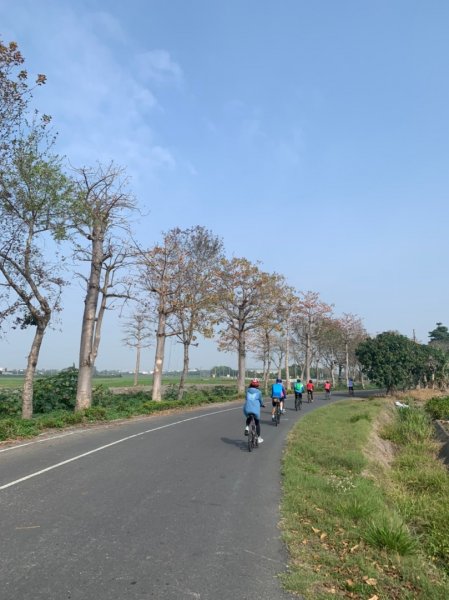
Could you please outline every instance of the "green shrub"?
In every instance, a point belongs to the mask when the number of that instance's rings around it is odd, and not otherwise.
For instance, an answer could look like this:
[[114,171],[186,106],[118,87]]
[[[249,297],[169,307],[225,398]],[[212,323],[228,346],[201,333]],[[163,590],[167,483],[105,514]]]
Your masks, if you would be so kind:
[[2,441],[10,439],[15,439],[23,437],[31,437],[37,435],[40,429],[37,423],[31,420],[24,420],[14,417],[0,419],[0,440]]
[[0,389],[0,416],[17,416],[21,414],[22,398],[22,394],[21,390],[17,389]]
[[63,415],[59,414],[53,414],[49,415],[46,415],[39,419],[39,423],[42,428],[61,428],[66,427],[67,423]]
[[106,406],[110,405],[113,401],[114,395],[110,392],[109,388],[102,384],[98,384],[93,387],[92,394],[92,406]]
[[33,407],[35,413],[47,413],[56,410],[61,410],[74,409],[76,401],[76,397],[78,374],[78,369],[71,367],[61,371],[57,375],[53,376],[36,379],[34,384],[33,399]]
[[428,401],[425,406],[426,411],[430,414],[433,419],[449,420],[449,396],[444,397],[439,397],[433,398]]
[[[179,386],[171,384],[173,385],[168,385],[163,394],[163,399],[166,400],[177,400],[178,396],[178,387]],[[186,395],[186,391],[184,391],[184,396]]]
[[100,406],[93,406],[83,410],[83,414],[87,421],[101,421],[107,419],[107,408]]

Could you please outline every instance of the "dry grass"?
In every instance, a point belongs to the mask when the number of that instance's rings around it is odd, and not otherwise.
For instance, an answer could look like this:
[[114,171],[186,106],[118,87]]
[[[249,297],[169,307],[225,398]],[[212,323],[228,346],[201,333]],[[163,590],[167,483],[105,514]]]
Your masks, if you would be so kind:
[[424,403],[431,399],[430,398],[447,396],[448,392],[443,390],[433,389],[420,389],[410,390],[406,392],[395,392],[394,398],[402,401],[412,399],[416,402],[420,404]]

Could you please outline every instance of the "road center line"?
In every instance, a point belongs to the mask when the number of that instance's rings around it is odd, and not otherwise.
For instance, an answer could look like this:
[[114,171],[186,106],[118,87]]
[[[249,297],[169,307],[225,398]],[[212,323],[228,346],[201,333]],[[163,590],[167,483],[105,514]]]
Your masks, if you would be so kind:
[[241,405],[233,408],[225,409],[192,417],[150,429],[134,434],[125,437],[76,456],[61,462],[57,463],[46,468],[35,472],[11,482],[0,486],[0,491],[8,488],[55,469],[90,455],[131,439],[139,437],[143,435],[194,420],[235,410],[241,409]]

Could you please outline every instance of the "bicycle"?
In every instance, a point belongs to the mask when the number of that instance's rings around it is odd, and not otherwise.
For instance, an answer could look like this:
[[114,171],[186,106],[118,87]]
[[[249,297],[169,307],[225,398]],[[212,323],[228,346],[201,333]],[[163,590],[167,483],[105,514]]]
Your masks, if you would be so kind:
[[327,389],[325,391],[325,397],[326,399],[330,399],[331,393],[331,391]]
[[303,394],[295,393],[295,409],[296,411],[301,410],[302,406],[302,395]]
[[279,425],[281,416],[280,402],[278,401],[276,404],[274,416],[275,416],[274,423],[276,427]]
[[250,452],[254,449],[258,447],[259,444],[254,414],[250,413],[249,418],[250,416],[250,421],[248,425],[248,437],[247,441],[248,445],[248,451]]
[[309,403],[313,402],[313,390],[307,390],[307,402]]

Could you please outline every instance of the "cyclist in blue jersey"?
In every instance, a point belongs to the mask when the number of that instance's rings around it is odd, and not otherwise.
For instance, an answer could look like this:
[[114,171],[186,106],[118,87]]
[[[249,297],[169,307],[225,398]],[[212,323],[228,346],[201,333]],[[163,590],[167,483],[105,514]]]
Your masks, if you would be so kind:
[[260,384],[258,379],[253,379],[250,383],[250,385],[246,393],[246,398],[243,410],[244,414],[246,417],[246,422],[245,435],[248,435],[248,432],[250,420],[250,414],[253,414],[256,426],[256,432],[258,436],[258,442],[262,444],[263,440],[260,436],[261,431],[260,426],[260,408],[264,406],[261,392],[259,389]]
[[277,403],[281,404],[280,405],[281,412],[284,412],[284,401],[286,397],[286,391],[285,387],[282,383],[282,379],[277,378],[275,383],[272,386],[271,394],[272,402],[272,420],[275,421],[275,411]]

